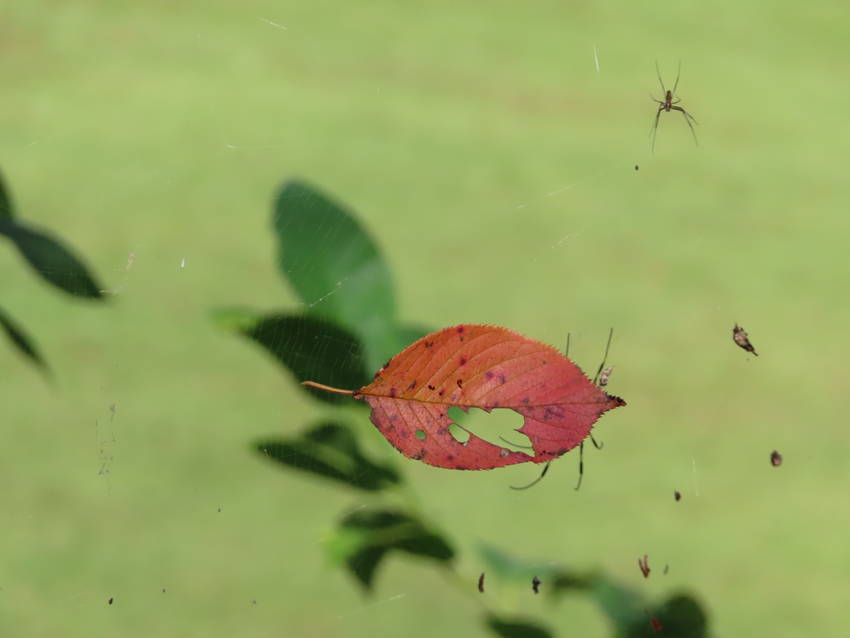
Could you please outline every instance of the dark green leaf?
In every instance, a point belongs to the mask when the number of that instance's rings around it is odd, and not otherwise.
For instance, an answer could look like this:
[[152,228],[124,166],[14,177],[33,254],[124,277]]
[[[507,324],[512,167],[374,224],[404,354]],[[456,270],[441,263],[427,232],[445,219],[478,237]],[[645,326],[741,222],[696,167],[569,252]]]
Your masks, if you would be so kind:
[[[628,638],[648,638],[652,636],[674,636],[678,638],[705,638],[708,634],[708,616],[694,597],[684,594],[680,594],[672,597],[662,604],[650,610],[644,618],[637,620],[624,635]],[[660,625],[661,629],[657,631],[652,626],[652,618],[656,619]]]
[[[328,321],[311,317],[287,315],[256,316],[249,311],[234,310],[220,310],[214,313],[214,321],[223,327],[240,333],[262,346],[293,374],[299,382],[309,380],[342,389],[357,390],[371,381],[364,368],[361,344],[356,336]],[[300,386],[315,398],[329,403],[352,402],[350,397]]]
[[98,299],[102,297],[99,286],[95,282],[82,262],[57,240],[43,233],[14,222],[9,218],[0,217],[0,235],[6,235],[16,246],[22,255],[39,275],[48,282],[70,294],[81,297]]
[[351,212],[310,185],[300,181],[290,181],[283,185],[276,202],[273,224],[279,243],[279,267],[306,306],[310,315],[329,319],[356,332],[364,341],[368,369],[376,372],[386,359],[397,353],[394,342],[395,302],[390,272],[378,248]]
[[495,634],[503,638],[551,638],[553,635],[550,631],[531,621],[518,618],[513,618],[507,619],[493,615],[489,615],[486,620],[488,628]]
[[391,468],[374,463],[362,455],[353,433],[345,426],[339,423],[325,422],[311,429],[301,436],[292,439],[261,441],[255,444],[256,450],[278,463],[342,482],[348,486],[370,491],[375,491],[400,482],[400,476]]
[[0,323],[10,341],[17,347],[19,351],[31,360],[35,364],[41,368],[45,373],[49,373],[49,368],[31,340],[15,322],[0,308]]
[[451,561],[455,552],[442,535],[428,528],[422,521],[403,512],[383,509],[358,509],[343,519],[328,543],[328,551],[334,559],[345,564],[366,590],[371,590],[376,569],[387,552],[396,550],[442,562]]
[[0,219],[6,218],[7,219],[11,219],[14,215],[14,210],[10,195],[8,193],[5,186],[5,181],[0,173]]

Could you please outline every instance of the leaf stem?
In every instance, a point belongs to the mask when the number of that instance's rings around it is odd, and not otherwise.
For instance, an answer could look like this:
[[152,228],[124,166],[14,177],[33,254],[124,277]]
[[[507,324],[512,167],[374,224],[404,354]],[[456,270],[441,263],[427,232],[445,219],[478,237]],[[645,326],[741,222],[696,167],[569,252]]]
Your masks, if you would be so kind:
[[302,381],[301,384],[305,386],[312,387],[321,390],[334,393],[346,395],[353,395],[355,391],[340,389],[336,388],[315,382],[311,381]]

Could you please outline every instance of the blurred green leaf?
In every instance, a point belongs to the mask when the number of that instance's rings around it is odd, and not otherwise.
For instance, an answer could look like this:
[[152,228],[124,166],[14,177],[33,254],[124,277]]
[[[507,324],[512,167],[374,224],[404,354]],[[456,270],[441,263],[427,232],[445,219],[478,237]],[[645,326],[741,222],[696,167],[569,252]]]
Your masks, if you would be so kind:
[[95,282],[82,262],[57,240],[45,234],[13,221],[8,217],[0,217],[0,235],[6,235],[16,246],[22,255],[43,279],[66,292],[79,297],[97,299],[102,298],[100,288]]
[[[708,616],[694,597],[684,594],[677,594],[652,609],[641,619],[636,621],[627,631],[622,634],[625,638],[648,638],[652,636],[674,636],[678,638],[705,638],[708,634]],[[660,625],[660,629],[656,630],[652,625],[652,618],[656,619]]]
[[371,590],[376,569],[386,554],[394,550],[428,558],[441,562],[451,561],[455,552],[442,535],[430,529],[419,519],[400,511],[370,508],[356,510],[342,520],[327,543],[327,551],[334,561],[343,562],[366,590]]
[[591,596],[615,628],[615,636],[627,636],[634,626],[649,626],[649,619],[646,614],[649,605],[645,598],[636,591],[621,585],[604,576],[599,576],[594,580],[590,592]]
[[376,491],[401,481],[400,475],[391,468],[374,463],[362,455],[354,435],[346,425],[332,422],[324,422],[306,432],[302,436],[290,439],[261,441],[255,444],[257,451],[273,460],[286,466],[302,470],[345,483],[348,486],[370,491]]
[[11,219],[13,216],[14,210],[10,195],[6,189],[4,180],[2,174],[0,174],[0,219]]
[[505,638],[551,638],[553,635],[550,631],[533,622],[524,619],[516,618],[507,619],[493,615],[487,617],[486,623],[489,629],[498,636]]
[[513,556],[493,546],[482,543],[478,545],[478,551],[489,572],[504,580],[531,584],[532,578],[537,577],[547,583],[552,582],[562,571],[556,564],[527,560]]
[[331,320],[354,331],[363,339],[368,369],[373,372],[378,370],[385,360],[396,354],[395,307],[393,287],[390,271],[376,245],[351,212],[310,185],[294,179],[284,184],[276,200],[273,223],[279,244],[279,268],[284,277],[288,279],[307,308],[308,314]]
[[0,308],[0,324],[10,340],[17,348],[23,354],[46,373],[49,373],[49,368],[31,340],[15,322]]
[[[247,310],[233,309],[221,309],[213,313],[213,321],[222,328],[244,335],[263,347],[294,375],[298,382],[309,380],[342,389],[356,390],[369,383],[370,379],[363,366],[362,348],[358,338],[330,321],[312,317],[281,314],[277,315],[259,316]],[[299,386],[305,391],[320,400],[330,403],[352,402],[351,397],[322,391],[312,388]]]

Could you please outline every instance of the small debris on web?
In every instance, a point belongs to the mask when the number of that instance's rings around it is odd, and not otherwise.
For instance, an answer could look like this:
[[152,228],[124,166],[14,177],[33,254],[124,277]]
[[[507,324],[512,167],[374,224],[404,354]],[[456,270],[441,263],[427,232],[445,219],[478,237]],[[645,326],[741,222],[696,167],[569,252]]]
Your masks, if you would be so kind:
[[641,571],[644,577],[644,578],[648,578],[651,570],[648,564],[648,556],[645,554],[642,559],[640,558],[638,559],[638,563]]
[[774,450],[771,454],[770,459],[772,466],[777,467],[781,466],[783,459],[782,455],[778,451]]
[[478,582],[478,591],[483,594],[485,590],[484,588],[485,574],[486,573],[482,572],[479,577]]
[[541,584],[541,580],[536,576],[532,579],[532,588],[535,594],[539,594],[539,588]]
[[758,356],[753,346],[748,339],[748,335],[744,328],[736,324],[733,328],[733,339],[736,344],[743,349],[754,354],[756,356]]
[[663,572],[664,575],[667,575],[669,571],[669,564],[665,564],[665,566]]
[[674,496],[676,502],[680,501],[682,497],[681,493],[677,490],[675,491],[674,492]]
[[604,387],[608,385],[609,378],[613,370],[613,366],[608,366],[610,367],[605,368],[599,377],[598,384],[600,387]]
[[113,599],[112,597],[108,599],[108,605],[112,606],[111,605],[113,604],[114,598]]

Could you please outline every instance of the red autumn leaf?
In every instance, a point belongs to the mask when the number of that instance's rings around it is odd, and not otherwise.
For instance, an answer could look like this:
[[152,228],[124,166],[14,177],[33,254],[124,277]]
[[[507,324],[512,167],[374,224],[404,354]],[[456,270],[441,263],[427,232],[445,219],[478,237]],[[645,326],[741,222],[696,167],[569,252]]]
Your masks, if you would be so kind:
[[[342,391],[370,404],[372,422],[389,442],[406,456],[434,466],[452,469],[489,469],[525,462],[543,463],[562,455],[580,444],[588,435],[594,423],[605,411],[626,404],[622,399],[607,394],[591,382],[577,366],[553,348],[502,327],[467,324],[444,329],[426,336],[406,348],[377,372],[372,383],[354,392]],[[524,424],[517,431],[527,436],[532,445],[534,456],[490,443],[470,433],[468,441],[460,442],[450,433],[448,410],[452,405],[466,411],[473,406],[489,412],[498,408],[514,410],[524,417]],[[316,387],[333,390],[307,381]]]

